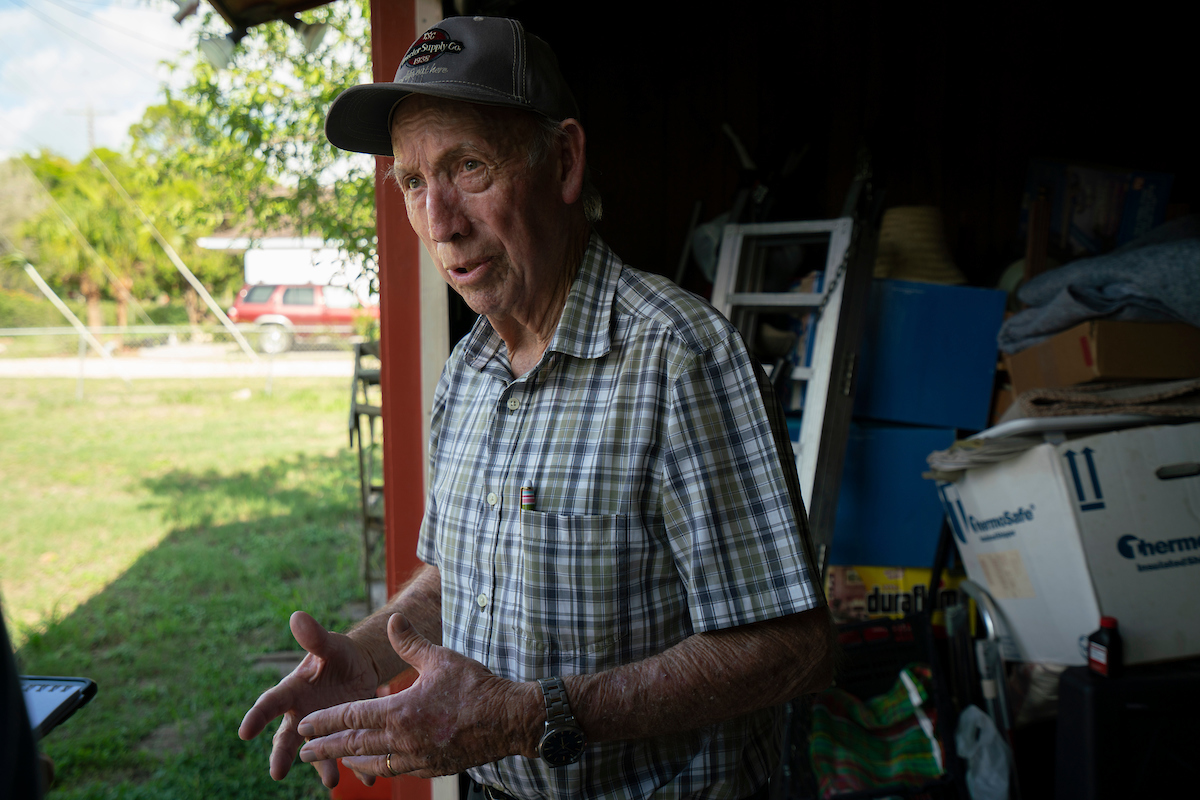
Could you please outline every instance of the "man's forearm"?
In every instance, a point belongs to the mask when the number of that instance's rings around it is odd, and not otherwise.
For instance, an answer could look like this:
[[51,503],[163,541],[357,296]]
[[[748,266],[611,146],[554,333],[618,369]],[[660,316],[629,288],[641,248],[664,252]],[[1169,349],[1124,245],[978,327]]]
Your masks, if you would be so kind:
[[657,656],[599,674],[566,677],[572,711],[591,741],[641,738],[692,729],[772,706],[827,686],[832,678],[833,632],[826,607],[742,627],[694,635]]
[[435,644],[441,644],[441,582],[439,570],[434,566],[422,565],[388,603],[355,626],[348,635],[366,651],[375,666],[381,686],[409,667],[397,655],[388,638],[387,631],[388,620],[396,612],[402,613],[419,633]]

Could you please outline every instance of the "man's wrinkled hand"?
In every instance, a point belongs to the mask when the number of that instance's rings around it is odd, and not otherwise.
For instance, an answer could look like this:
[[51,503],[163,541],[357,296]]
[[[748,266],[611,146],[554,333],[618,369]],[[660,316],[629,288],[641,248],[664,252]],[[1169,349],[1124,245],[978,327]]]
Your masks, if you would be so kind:
[[[291,617],[290,626],[295,639],[309,653],[299,665],[273,688],[262,694],[244,717],[238,732],[241,739],[248,740],[262,732],[270,721],[279,716],[284,717],[274,736],[269,764],[272,779],[281,780],[288,774],[297,751],[303,743],[303,737],[296,731],[297,723],[312,711],[374,695],[378,681],[373,664],[357,645],[345,635],[329,632],[306,613],[297,610]],[[339,777],[336,762],[326,761],[314,765],[324,784],[331,788],[337,785]]]
[[314,763],[342,757],[344,765],[361,775],[390,776],[408,773],[423,778],[451,774],[514,754],[532,755],[535,745],[527,741],[536,725],[521,717],[537,699],[530,693],[537,685],[520,684],[498,678],[478,662],[434,644],[422,637],[400,613],[389,619],[388,636],[397,654],[420,674],[408,689],[382,698],[362,700],[310,713],[298,724],[298,734],[310,740],[300,752],[301,760]]

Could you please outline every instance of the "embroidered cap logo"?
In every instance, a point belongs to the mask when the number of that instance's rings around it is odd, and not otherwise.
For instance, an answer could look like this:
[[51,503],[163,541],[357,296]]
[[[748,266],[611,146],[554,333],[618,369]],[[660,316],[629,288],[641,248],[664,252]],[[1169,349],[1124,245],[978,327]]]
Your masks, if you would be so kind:
[[404,63],[411,67],[419,66],[430,62],[447,53],[459,53],[463,51],[463,43],[453,39],[443,30],[435,28],[424,33],[413,45],[405,55]]

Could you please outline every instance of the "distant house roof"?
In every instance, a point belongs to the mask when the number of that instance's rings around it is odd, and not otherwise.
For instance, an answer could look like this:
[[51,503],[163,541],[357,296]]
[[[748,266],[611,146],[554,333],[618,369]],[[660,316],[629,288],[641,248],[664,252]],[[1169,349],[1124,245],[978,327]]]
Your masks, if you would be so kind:
[[277,235],[268,235],[254,238],[233,232],[198,238],[197,243],[201,248],[213,250],[243,251],[251,249],[272,250],[316,250],[325,249],[329,246],[321,237],[304,237]]

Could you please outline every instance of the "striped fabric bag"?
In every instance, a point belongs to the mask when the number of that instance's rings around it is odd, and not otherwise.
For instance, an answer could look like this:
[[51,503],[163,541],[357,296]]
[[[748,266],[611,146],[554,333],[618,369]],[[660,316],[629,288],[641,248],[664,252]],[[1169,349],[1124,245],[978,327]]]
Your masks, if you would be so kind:
[[888,692],[864,701],[841,689],[831,688],[815,696],[812,714],[810,756],[822,798],[831,798],[844,793],[869,790],[887,786],[918,787],[940,776],[943,772],[941,752],[934,731],[936,716],[931,699],[931,672],[927,665],[914,663],[901,670],[897,681]]

